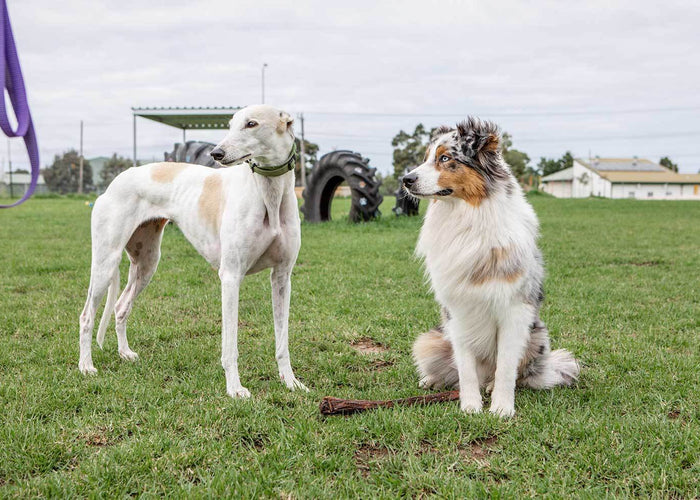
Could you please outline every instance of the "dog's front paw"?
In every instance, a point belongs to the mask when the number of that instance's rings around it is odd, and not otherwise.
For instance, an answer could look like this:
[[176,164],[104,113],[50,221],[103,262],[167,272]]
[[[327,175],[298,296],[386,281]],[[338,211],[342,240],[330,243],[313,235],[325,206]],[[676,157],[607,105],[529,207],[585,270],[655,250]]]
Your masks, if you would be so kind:
[[130,349],[126,349],[124,350],[120,350],[119,353],[120,357],[125,360],[133,362],[137,361],[139,358],[138,354]]
[[248,389],[244,387],[240,387],[240,388],[233,390],[228,393],[232,398],[237,399],[246,399],[251,397],[251,393]]
[[493,414],[498,416],[502,418],[509,418],[515,416],[515,410],[513,405],[509,406],[499,406],[492,404],[489,411]]
[[492,394],[492,399],[490,408],[490,412],[493,414],[503,418],[508,418],[514,416],[515,412],[514,403],[514,397],[510,396],[506,397],[499,394]]
[[309,389],[302,383],[292,374],[287,374],[287,375],[280,373],[280,380],[285,383],[288,389],[293,391],[299,389],[309,393]]
[[80,371],[83,375],[95,375],[97,374],[97,370],[93,365],[92,363],[85,363],[81,361],[78,366]]
[[460,408],[463,412],[472,414],[481,412],[483,406],[482,401],[480,395],[479,397],[460,397]]

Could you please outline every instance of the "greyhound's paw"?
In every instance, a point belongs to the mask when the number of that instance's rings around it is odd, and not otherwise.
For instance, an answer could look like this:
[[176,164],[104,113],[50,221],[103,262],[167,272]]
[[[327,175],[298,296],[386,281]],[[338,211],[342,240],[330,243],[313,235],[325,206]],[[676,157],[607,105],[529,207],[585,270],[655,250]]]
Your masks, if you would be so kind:
[[248,389],[244,387],[241,387],[229,393],[230,396],[235,399],[247,399],[251,397],[251,393]]
[[285,383],[288,389],[293,391],[299,389],[309,393],[309,389],[302,383],[292,374],[290,375],[280,374],[280,380]]
[[127,349],[121,350],[119,352],[120,357],[125,360],[133,362],[138,361],[139,357],[137,353],[128,348]]
[[97,369],[90,363],[81,363],[83,362],[79,363],[79,368],[80,372],[84,375],[96,375],[97,373]]

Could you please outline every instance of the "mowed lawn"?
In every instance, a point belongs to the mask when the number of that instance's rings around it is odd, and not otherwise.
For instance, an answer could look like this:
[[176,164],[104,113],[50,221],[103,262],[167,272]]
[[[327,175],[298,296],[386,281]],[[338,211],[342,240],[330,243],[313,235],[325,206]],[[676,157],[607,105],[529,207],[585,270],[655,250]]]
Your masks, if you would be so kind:
[[268,271],[246,279],[241,296],[239,344],[241,379],[254,395],[249,401],[228,398],[220,362],[220,290],[217,276],[173,225],[167,226],[159,272],[137,302],[129,324],[129,343],[142,358],[134,364],[119,359],[112,322],[104,350],[93,351],[98,376],[85,378],[78,371],[78,319],[88,286],[90,256],[89,209],[81,199],[36,199],[17,209],[0,211],[0,497],[121,497],[125,496],[314,498],[430,496],[457,498],[495,496],[691,498],[700,495],[700,203],[594,199],[560,200],[538,196],[531,198],[543,226],[540,243],[547,263],[546,302],[541,315],[550,328],[553,347],[571,349],[584,365],[577,387],[542,392],[518,389],[515,419],[460,414],[457,403],[381,410],[355,416],[321,418],[317,404],[323,396],[383,399],[420,395],[410,353],[414,337],[439,322],[439,312],[424,281],[421,265],[412,255],[421,219],[394,218],[388,198],[379,222],[355,225],[340,220],[318,225],[303,224],[303,247],[294,273],[290,324],[292,365],[311,393],[289,392],[277,378]]

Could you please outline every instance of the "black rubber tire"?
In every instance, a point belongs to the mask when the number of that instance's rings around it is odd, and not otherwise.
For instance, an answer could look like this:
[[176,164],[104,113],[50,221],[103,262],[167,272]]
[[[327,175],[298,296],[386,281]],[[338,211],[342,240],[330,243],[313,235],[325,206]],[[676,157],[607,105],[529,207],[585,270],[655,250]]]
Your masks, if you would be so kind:
[[395,193],[396,201],[395,205],[392,211],[398,216],[404,215],[409,216],[415,216],[419,214],[419,199],[416,198],[407,194],[403,188],[403,178],[411,169],[407,168],[404,171],[402,176],[398,178],[399,186]]
[[352,203],[348,218],[354,222],[369,221],[380,216],[379,206],[383,200],[383,196],[379,192],[380,181],[375,177],[376,169],[369,166],[369,160],[363,157],[358,153],[346,150],[337,150],[322,156],[308,178],[306,187],[302,194],[305,203],[301,208],[305,220],[311,222],[319,222],[331,220],[331,203],[337,187],[346,180],[351,192]]
[[217,167],[219,166],[209,154],[216,146],[215,144],[199,141],[187,141],[185,144],[179,143],[174,144],[174,150],[170,153],[166,152],[164,155],[166,161],[192,163],[212,167]]

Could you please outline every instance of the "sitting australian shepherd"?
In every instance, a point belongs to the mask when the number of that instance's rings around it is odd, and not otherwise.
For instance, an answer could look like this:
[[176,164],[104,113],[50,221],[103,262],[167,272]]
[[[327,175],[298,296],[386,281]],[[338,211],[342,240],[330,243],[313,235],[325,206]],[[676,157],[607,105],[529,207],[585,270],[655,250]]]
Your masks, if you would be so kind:
[[443,325],[419,336],[414,345],[413,354],[424,389],[459,385],[461,410],[478,413],[482,408],[481,386],[491,391],[491,412],[506,417],[514,415],[514,393],[516,385],[542,389],[571,384],[577,379],[580,368],[573,356],[566,350],[551,351],[548,330],[538,316],[543,297],[542,283],[544,274],[542,256],[537,246],[538,222],[535,214],[502,156],[499,129],[495,124],[470,117],[454,129],[443,127],[437,130],[428,146],[424,162],[403,178],[404,188],[414,197],[431,199],[417,245],[417,254],[423,258],[437,301],[442,307]]

